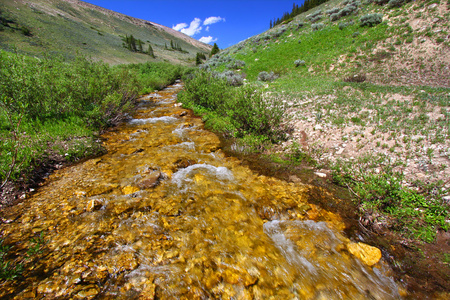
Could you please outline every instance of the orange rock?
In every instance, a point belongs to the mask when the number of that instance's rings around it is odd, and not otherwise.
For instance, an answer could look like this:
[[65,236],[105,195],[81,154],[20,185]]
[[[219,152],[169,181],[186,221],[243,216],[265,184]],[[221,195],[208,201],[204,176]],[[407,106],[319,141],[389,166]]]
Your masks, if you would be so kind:
[[364,263],[369,266],[373,266],[374,264],[378,263],[382,256],[381,252],[378,248],[359,242],[357,243],[348,243],[347,246],[348,251],[363,262]]

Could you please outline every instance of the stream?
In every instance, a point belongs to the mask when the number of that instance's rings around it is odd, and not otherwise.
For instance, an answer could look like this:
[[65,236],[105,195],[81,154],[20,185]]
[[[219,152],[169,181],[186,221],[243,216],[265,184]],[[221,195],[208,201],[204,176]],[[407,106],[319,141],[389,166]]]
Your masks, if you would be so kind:
[[[176,95],[183,87],[178,82],[170,88],[142,97],[133,119],[102,136],[107,154],[55,172],[36,193],[17,205],[5,211],[0,229],[6,244],[13,245],[17,257],[25,257],[23,277],[0,283],[0,298],[5,299],[298,299],[401,299],[401,287],[394,282],[391,271],[377,248],[350,241],[344,234],[344,224],[339,216],[307,202],[310,187],[256,174],[235,157],[227,157],[221,150],[219,137],[203,128],[201,120],[179,106]],[[42,249],[31,256],[26,254],[40,237]]]

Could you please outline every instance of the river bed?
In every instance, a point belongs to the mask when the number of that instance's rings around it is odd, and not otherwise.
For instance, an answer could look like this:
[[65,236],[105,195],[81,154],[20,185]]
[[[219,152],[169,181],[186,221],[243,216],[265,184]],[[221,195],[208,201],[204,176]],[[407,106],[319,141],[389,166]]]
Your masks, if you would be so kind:
[[[344,224],[339,216],[308,202],[310,185],[291,183],[254,173],[237,158],[226,156],[221,150],[219,137],[203,128],[202,121],[177,104],[176,94],[183,88],[180,83],[166,89],[143,97],[132,120],[103,135],[107,154],[55,172],[36,193],[18,205],[6,211],[0,229],[6,244],[12,245],[18,259],[24,258],[23,278],[1,283],[0,298],[21,299],[245,299],[401,299],[402,289],[392,280],[390,268],[382,261],[379,249],[351,241],[344,235]],[[26,255],[39,237],[42,241],[42,251],[32,255]]]

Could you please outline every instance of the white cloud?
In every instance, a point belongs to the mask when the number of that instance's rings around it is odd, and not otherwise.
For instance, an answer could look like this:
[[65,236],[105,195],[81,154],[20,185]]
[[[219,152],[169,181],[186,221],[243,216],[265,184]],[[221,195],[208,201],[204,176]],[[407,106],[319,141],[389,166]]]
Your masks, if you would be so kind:
[[181,29],[180,31],[185,34],[189,36],[192,36],[196,34],[201,32],[202,28],[201,25],[201,21],[199,18],[195,18],[190,24],[190,25],[187,29],[186,27]]
[[205,31],[209,32],[209,27],[208,25],[205,29]]
[[184,23],[180,23],[176,25],[171,28],[175,30],[177,31],[181,31],[180,30],[185,28],[188,27],[188,24]]
[[224,19],[226,18],[216,17],[213,16],[208,18],[203,22],[203,25],[209,25],[217,23],[223,21],[223,22],[227,21]]
[[218,41],[217,40],[217,38],[213,38],[212,36],[207,36],[209,37],[203,37],[199,39],[199,41],[207,44],[214,42]]

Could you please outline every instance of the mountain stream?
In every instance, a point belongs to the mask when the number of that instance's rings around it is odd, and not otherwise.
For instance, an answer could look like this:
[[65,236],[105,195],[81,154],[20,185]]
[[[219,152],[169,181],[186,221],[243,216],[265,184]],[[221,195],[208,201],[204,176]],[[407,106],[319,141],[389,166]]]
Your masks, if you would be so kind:
[[7,244],[12,245],[17,253],[25,255],[39,236],[43,241],[42,250],[26,260],[22,278],[0,284],[0,298],[11,299],[231,299],[399,299],[401,294],[378,250],[365,244],[351,242],[343,233],[344,225],[339,216],[307,202],[309,187],[255,174],[236,158],[228,157],[221,151],[218,136],[203,129],[203,123],[177,104],[177,94],[183,86],[178,83],[162,91],[143,97],[132,120],[103,135],[107,154],[55,172],[34,195],[6,211],[0,230]]

